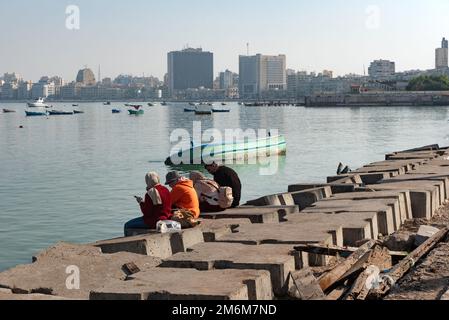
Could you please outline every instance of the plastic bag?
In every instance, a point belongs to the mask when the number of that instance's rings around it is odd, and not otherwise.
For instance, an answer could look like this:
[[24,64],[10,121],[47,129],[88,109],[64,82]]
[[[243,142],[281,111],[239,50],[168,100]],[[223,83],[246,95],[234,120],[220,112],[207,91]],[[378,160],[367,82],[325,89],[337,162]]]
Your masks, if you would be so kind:
[[178,222],[170,220],[163,220],[165,221],[160,221],[158,222],[156,227],[157,231],[164,234],[165,233],[173,233],[181,231],[181,224]]

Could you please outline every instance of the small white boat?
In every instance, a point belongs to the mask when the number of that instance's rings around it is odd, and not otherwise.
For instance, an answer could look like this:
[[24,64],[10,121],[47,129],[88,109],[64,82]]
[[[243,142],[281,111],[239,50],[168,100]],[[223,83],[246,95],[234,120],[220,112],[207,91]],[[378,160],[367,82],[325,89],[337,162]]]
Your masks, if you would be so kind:
[[33,108],[46,108],[50,107],[48,105],[44,103],[44,99],[42,98],[38,98],[33,102],[27,103],[28,107]]

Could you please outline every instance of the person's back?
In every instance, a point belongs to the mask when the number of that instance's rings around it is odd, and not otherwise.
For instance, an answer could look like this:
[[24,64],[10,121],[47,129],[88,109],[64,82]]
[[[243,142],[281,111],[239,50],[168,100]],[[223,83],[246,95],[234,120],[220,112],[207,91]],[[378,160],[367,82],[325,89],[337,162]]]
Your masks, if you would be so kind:
[[237,173],[232,169],[228,167],[224,166],[218,166],[217,164],[213,164],[205,167],[214,177],[214,179],[221,187],[228,187],[232,188],[234,200],[232,206],[234,208],[239,206],[241,197],[241,188],[242,190],[241,182],[239,178]]
[[208,179],[200,172],[196,171],[190,172],[190,179],[193,181],[195,190],[196,190],[199,200],[201,212],[217,212],[225,210],[220,206],[219,200],[220,196],[219,193],[220,189],[220,185],[216,182],[214,180]]
[[200,215],[200,209],[198,196],[191,180],[183,178],[178,181],[172,188],[171,194],[172,206],[179,209],[185,209],[191,211],[194,215],[197,219]]
[[161,185],[158,185],[154,187],[159,193],[162,204],[154,204],[149,192],[146,194],[144,202],[141,203],[141,210],[144,217],[144,221],[151,229],[155,229],[158,221],[168,220],[172,217],[171,208],[172,204],[171,203],[170,191],[165,187]]

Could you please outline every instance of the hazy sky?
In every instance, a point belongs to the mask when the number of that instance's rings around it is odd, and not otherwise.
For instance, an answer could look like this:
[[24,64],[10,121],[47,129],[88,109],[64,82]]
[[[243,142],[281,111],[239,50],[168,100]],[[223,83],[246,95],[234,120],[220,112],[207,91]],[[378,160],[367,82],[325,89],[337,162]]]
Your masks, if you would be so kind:
[[[180,49],[187,44],[214,52],[214,73],[228,68],[238,72],[238,54],[246,54],[246,43],[250,42],[250,53],[277,54],[287,54],[287,66],[296,70],[318,71],[329,69],[340,75],[348,73],[363,73],[363,66],[368,67],[370,61],[380,58],[396,60],[397,70],[422,69],[434,68],[434,49],[439,46],[443,36],[449,37],[449,0],[306,0],[132,0],[0,0],[0,74],[16,71],[25,78],[36,81],[43,75],[60,75],[66,80],[74,80],[78,69],[86,65],[92,68],[96,74],[100,63],[103,77],[114,77],[120,73],[162,76],[166,71],[166,55],[168,51]],[[66,9],[67,5],[77,5],[80,10],[80,30],[70,30],[66,28]]]

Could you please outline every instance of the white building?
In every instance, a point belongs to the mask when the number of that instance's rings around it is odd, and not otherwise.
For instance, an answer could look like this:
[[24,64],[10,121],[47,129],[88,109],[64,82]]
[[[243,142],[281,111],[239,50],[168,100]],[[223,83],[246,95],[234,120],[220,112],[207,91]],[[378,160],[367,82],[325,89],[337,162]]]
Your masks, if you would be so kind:
[[368,71],[370,77],[373,78],[379,79],[380,78],[387,78],[395,75],[395,62],[394,62],[387,60],[376,60],[371,63],[369,68]]
[[257,98],[267,91],[281,91],[287,89],[286,60],[286,55],[270,56],[258,54],[254,56],[239,56],[239,92],[241,98]]
[[449,41],[444,38],[443,37],[441,48],[437,48],[435,54],[435,65],[436,69],[440,69],[447,68],[448,66],[448,58],[449,46],[448,42]]

